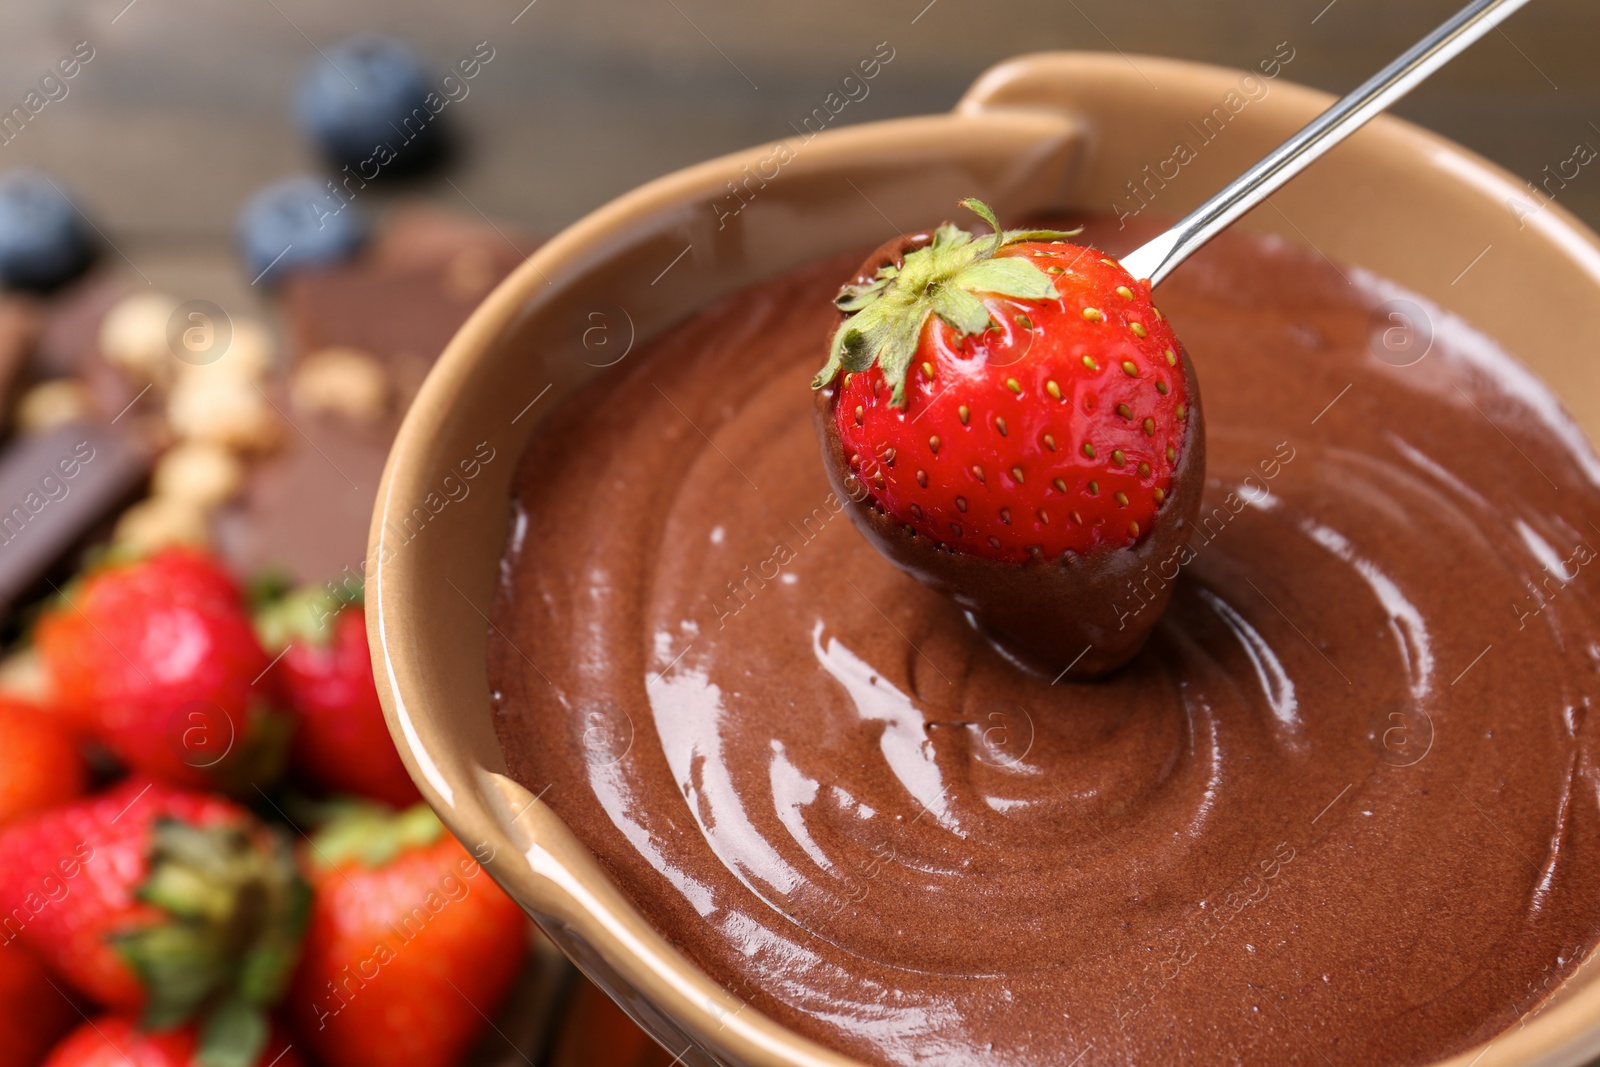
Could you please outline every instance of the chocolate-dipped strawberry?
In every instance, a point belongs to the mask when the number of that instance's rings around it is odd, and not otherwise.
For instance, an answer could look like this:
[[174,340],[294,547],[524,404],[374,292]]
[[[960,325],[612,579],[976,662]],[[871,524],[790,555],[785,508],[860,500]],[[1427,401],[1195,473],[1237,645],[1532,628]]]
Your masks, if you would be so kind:
[[835,300],[845,317],[833,335],[827,363],[813,382],[825,467],[857,526],[890,561],[964,607],[1006,649],[1045,670],[1084,678],[1112,671],[1136,654],[1171,594],[1172,582],[1129,599],[1128,582],[1182,554],[1198,509],[1203,480],[1204,444],[1198,389],[1191,364],[1169,325],[1151,301],[1150,287],[1098,250],[1069,243],[1072,232],[1001,229],[989,207],[972,199],[961,202],[991,226],[993,234],[975,235],[950,224],[879,248]]

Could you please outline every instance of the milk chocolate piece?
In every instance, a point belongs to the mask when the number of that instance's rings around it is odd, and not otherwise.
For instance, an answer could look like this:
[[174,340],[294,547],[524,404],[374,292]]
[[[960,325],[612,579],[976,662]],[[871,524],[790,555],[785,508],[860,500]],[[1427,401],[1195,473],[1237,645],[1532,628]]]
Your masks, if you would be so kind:
[[416,209],[400,213],[362,258],[350,263],[294,275],[284,284],[283,301],[292,357],[295,361],[325,348],[347,346],[368,352],[388,367],[399,399],[394,426],[438,355],[491,288],[522,261],[522,253],[493,228],[448,215]]
[[7,615],[27,594],[50,591],[45,581],[54,566],[68,558],[95,534],[120,507],[135,497],[148,476],[151,455],[135,438],[113,426],[94,423],[73,423],[36,435],[17,437],[0,455],[0,615]]
[[295,417],[283,449],[255,465],[241,501],[214,516],[213,531],[217,548],[239,574],[250,575],[267,569],[281,572],[299,584],[330,580],[348,569],[355,576],[362,574],[368,528],[393,429],[356,428],[335,419]]
[[272,567],[303,583],[328,580],[345,571],[361,574],[370,519],[384,460],[403,414],[434,360],[489,289],[521,261],[521,253],[492,227],[427,209],[401,209],[362,257],[350,263],[292,274],[283,285],[283,304],[290,349],[289,374],[307,357],[328,348],[349,347],[374,356],[394,386],[387,418],[366,422],[296,411],[283,394],[274,399],[292,424],[280,452],[258,464],[240,503],[216,516],[215,531],[219,549],[242,574]]

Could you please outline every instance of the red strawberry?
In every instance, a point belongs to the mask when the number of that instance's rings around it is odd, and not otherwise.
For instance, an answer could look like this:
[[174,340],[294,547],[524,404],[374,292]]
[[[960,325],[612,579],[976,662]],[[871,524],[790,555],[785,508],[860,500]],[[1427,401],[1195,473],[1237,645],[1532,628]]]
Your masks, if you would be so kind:
[[281,1034],[272,1034],[258,1052],[246,1059],[208,1060],[196,1054],[201,1037],[193,1025],[157,1034],[143,1031],[131,1017],[112,1015],[88,1020],[55,1047],[42,1067],[190,1067],[197,1062],[213,1067],[303,1067],[303,1062]]
[[114,563],[93,571],[38,623],[36,643],[56,697],[73,708],[118,758],[140,772],[189,786],[245,785],[270,777],[285,748],[284,720],[270,711],[266,693],[255,684],[268,664],[237,586],[215,561],[192,550],[173,548],[139,561]]
[[291,761],[294,769],[325,789],[372,798],[398,808],[420,802],[420,794],[406,771],[387,728],[375,685],[361,604],[345,604],[319,588],[293,593],[260,612],[256,624],[270,652],[286,650],[272,673],[295,721]]
[[104,793],[23,820],[0,831],[0,920],[7,945],[18,940],[81,993],[116,1010],[142,1010],[146,1024],[158,1029],[204,1014],[217,1054],[252,1055],[266,1035],[262,1010],[278,998],[293,966],[309,902],[287,843],[240,807],[220,798],[181,791],[137,778]]
[[61,720],[36,705],[15,698],[0,696],[0,827],[24,815],[60,804],[79,796],[86,788],[87,772],[75,738]]
[[577,1065],[604,1064],[610,1067],[675,1067],[683,1061],[658,1044],[637,1025],[610,996],[585,979],[574,989],[563,1010],[563,1019],[556,1045],[549,1060],[553,1067],[573,1067]]
[[301,964],[287,1002],[298,1031],[326,1067],[453,1067],[478,1035],[520,968],[526,945],[526,918],[423,804],[397,814],[365,804],[335,819],[317,835],[304,860],[316,894]]
[[1141,567],[1183,550],[1199,499],[1204,466],[1198,391],[1186,353],[1151,298],[1150,288],[1096,249],[1069,244],[1058,231],[1002,231],[985,204],[966,201],[996,232],[978,237],[949,224],[876,253],[836,301],[846,317],[834,335],[827,364],[814,382],[830,474],[863,530],[891,560],[967,606],[1012,645],[1055,668],[1074,660],[1080,675],[1113,669],[1136,651],[1161,605],[1128,629],[1129,613],[1115,607],[1116,593]]
[[53,986],[43,966],[19,944],[0,944],[0,1067],[34,1067],[60,1035],[66,1032],[78,1017],[78,1011],[65,992]]

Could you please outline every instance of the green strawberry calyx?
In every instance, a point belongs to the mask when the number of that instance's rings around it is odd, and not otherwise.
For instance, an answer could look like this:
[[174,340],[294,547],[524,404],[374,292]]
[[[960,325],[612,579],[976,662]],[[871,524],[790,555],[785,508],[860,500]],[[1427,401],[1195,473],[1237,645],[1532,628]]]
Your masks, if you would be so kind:
[[113,936],[112,945],[142,982],[148,997],[141,1021],[146,1030],[163,1031],[197,1019],[201,1030],[197,1061],[204,1067],[252,1067],[269,1037],[268,1009],[281,997],[297,960],[310,908],[310,890],[298,872],[289,843],[281,833],[234,824],[199,826],[163,817],[152,828],[147,877],[137,890],[138,899],[164,913],[159,919]]
[[876,364],[892,388],[891,404],[906,407],[905,383],[928,318],[935,314],[963,337],[983,332],[992,324],[990,311],[977,294],[989,294],[1027,300],[1052,299],[1058,294],[1051,276],[1029,259],[1021,256],[997,258],[997,253],[1007,245],[1027,241],[1060,241],[1082,232],[1030,229],[1002,230],[993,211],[984,202],[970,197],[959,202],[989,225],[993,232],[986,240],[947,222],[935,229],[930,245],[907,252],[901,263],[882,266],[870,282],[843,286],[834,304],[848,316],[834,333],[826,365],[811,383],[815,390],[829,385],[841,371],[861,372]]
[[314,862],[327,867],[337,867],[351,862],[368,868],[382,868],[402,854],[431,845],[444,835],[444,827],[435,814],[425,803],[419,803],[398,812],[384,805],[365,801],[352,801],[338,805],[312,839]]
[[323,648],[330,643],[333,632],[332,620],[348,607],[358,607],[364,601],[362,588],[335,587],[333,583],[289,589],[268,587],[264,579],[254,599],[255,605],[254,620],[258,638],[269,652],[279,651],[292,643]]

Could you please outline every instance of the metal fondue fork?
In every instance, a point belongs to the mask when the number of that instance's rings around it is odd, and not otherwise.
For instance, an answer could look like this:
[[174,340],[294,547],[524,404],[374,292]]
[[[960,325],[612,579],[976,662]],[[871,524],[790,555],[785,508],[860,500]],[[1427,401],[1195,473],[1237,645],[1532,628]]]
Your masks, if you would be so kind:
[[1343,98],[1164,233],[1120,260],[1129,273],[1157,285],[1188,257],[1328,151],[1450,61],[1525,4],[1529,0],[1475,0],[1386,67]]

